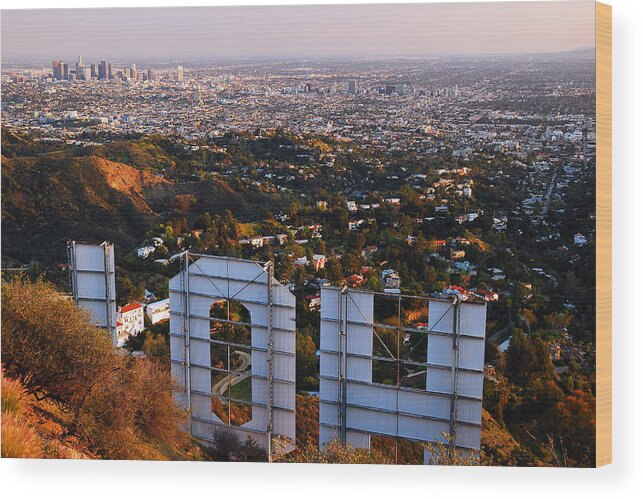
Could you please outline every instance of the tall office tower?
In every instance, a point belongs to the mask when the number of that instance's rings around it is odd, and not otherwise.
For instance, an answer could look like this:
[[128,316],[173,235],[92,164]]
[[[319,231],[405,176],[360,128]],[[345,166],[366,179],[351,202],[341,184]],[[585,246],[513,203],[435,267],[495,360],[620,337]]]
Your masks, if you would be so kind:
[[78,58],[76,65],[76,74],[78,79],[81,79],[83,74],[83,64],[81,55],[79,55]]
[[63,80],[67,80],[69,77],[70,72],[69,71],[69,65],[61,61],[61,70],[62,78]]
[[401,96],[403,96],[405,93],[405,85],[403,84],[397,84],[396,87],[396,93]]
[[87,67],[83,67],[81,71],[81,78],[85,80],[86,81],[90,81],[91,79],[91,69]]
[[349,80],[348,83],[348,93],[351,94],[356,94],[357,92],[357,84],[356,80]]
[[131,66],[130,73],[130,77],[135,80],[137,79],[137,75],[136,64],[132,64]]
[[182,82],[184,81],[184,75],[183,68],[182,66],[178,66],[177,69],[177,81]]
[[175,81],[175,72],[173,70],[169,70],[168,73],[167,79],[170,81]]
[[107,79],[107,64],[105,60],[101,60],[101,61],[98,67],[98,78],[102,80]]
[[394,85],[386,85],[385,90],[385,95],[391,95],[395,92],[396,88],[396,86]]
[[53,68],[53,76],[54,80],[62,80],[63,76],[62,69],[62,61],[56,60],[54,60],[52,64]]
[[97,78],[98,76],[97,65],[95,64],[91,64],[90,67],[90,77],[93,78]]
[[154,79],[154,74],[152,70],[153,69],[148,68],[147,73],[147,77],[148,81],[153,81]]
[[111,63],[109,63],[108,66],[108,71],[107,76],[109,80],[114,79],[114,74],[113,67]]

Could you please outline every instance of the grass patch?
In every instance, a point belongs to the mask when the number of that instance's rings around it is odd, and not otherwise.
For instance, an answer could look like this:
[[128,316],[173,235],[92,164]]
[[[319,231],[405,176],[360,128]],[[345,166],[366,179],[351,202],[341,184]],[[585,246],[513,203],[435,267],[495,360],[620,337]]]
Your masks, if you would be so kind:
[[252,378],[249,376],[237,384],[232,386],[230,390],[230,398],[237,400],[246,401],[252,401]]

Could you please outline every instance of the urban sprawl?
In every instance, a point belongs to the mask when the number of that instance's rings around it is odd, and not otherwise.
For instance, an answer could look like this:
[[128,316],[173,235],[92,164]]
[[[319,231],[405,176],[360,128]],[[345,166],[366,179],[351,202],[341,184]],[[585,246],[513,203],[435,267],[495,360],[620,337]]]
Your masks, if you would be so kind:
[[[594,55],[449,58],[278,60],[263,59],[174,64],[114,63],[102,60],[87,65],[79,55],[75,66],[56,59],[51,66],[3,66],[2,128],[30,136],[35,142],[82,150],[122,141],[169,141],[173,159],[139,167],[183,187],[216,179],[247,199],[262,199],[263,205],[251,214],[191,213],[192,197],[178,194],[164,224],[140,235],[136,244],[124,249],[137,272],[168,273],[183,249],[265,260],[275,258],[277,277],[300,297],[311,312],[319,307],[319,288],[330,283],[393,292],[489,301],[488,336],[504,352],[518,327],[528,334],[539,328],[552,332],[544,337],[558,376],[567,372],[572,364],[591,371],[593,353],[592,250],[595,238],[594,175],[595,164]],[[128,324],[136,322],[137,331],[145,329],[142,309],[132,304],[145,301],[145,296],[137,296],[122,309]],[[166,298],[162,288],[145,285],[147,297]],[[489,359],[487,378],[494,380],[495,367]],[[314,390],[314,382],[298,380],[298,385]],[[185,222],[177,222],[177,213],[190,213]],[[301,329],[319,327],[312,320]]]

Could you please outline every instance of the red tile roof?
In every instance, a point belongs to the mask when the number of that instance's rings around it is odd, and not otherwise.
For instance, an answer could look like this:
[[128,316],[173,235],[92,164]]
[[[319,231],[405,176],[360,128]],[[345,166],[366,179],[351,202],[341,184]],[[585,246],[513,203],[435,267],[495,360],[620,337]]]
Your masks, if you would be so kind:
[[143,306],[139,303],[131,303],[133,304],[128,304],[122,307],[121,308],[120,312],[123,313],[129,312],[135,310],[142,307]]

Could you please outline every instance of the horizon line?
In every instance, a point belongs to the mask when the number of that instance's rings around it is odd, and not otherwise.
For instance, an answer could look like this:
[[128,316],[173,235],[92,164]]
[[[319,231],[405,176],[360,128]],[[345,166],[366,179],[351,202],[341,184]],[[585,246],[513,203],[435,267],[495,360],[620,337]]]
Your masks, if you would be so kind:
[[[397,60],[462,58],[517,57],[542,56],[550,56],[591,52],[596,50],[596,46],[583,46],[574,49],[554,51],[512,52],[464,53],[411,53],[395,55],[357,54],[346,54],[342,55],[330,54],[296,55],[238,55],[188,58],[176,56],[171,56],[160,58],[137,56],[130,57],[128,61],[155,63],[175,63],[179,62],[206,63],[261,60],[262,61],[330,61],[353,60],[357,59],[390,61]],[[81,52],[72,56],[50,59],[45,59],[22,57],[22,61],[14,60],[22,56],[0,56],[0,64],[49,64],[54,61],[64,61],[74,59],[80,56],[87,58]],[[125,63],[121,57],[109,57],[101,56],[95,59],[97,63],[103,60],[119,63]],[[95,56],[88,56],[93,60]]]

